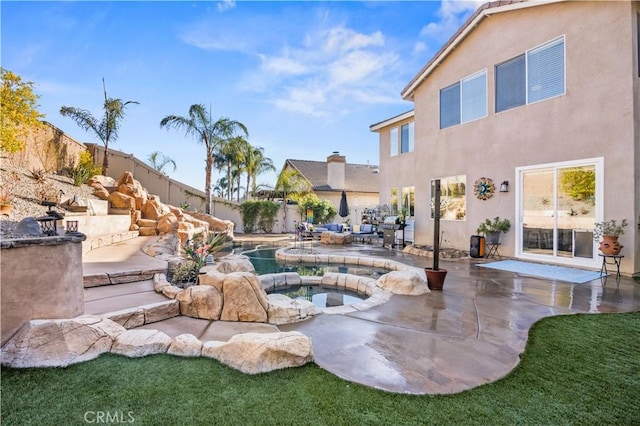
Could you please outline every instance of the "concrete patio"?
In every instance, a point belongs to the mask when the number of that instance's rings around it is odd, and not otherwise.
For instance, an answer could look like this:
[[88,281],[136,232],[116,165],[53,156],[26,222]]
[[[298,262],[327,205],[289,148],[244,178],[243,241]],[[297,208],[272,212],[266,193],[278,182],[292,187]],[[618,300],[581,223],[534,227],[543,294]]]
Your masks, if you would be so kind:
[[[322,315],[303,322],[277,327],[282,331],[298,330],[312,339],[315,362],[321,367],[347,380],[393,392],[421,394],[437,394],[458,392],[494,381],[504,376],[516,366],[526,345],[529,329],[538,320],[548,316],[579,313],[628,312],[640,310],[640,285],[630,278],[622,276],[617,289],[616,280],[610,277],[604,289],[600,279],[582,284],[577,284],[520,276],[513,273],[477,267],[477,260],[464,259],[455,261],[441,261],[440,266],[449,271],[443,291],[420,296],[394,296],[387,302],[371,309],[344,314]],[[149,242],[149,238],[136,238],[89,252],[83,259],[84,274],[124,271],[147,270],[162,267],[160,261],[141,254],[140,248]],[[151,280],[85,289],[85,311],[94,315],[131,307],[157,303],[165,298],[154,292]],[[278,328],[267,324],[210,321],[179,316],[142,326],[163,331],[171,337],[190,332],[201,340],[228,340],[233,334],[248,332],[272,332]],[[313,249],[323,253],[340,253],[351,256],[372,256],[389,258],[416,267],[430,266],[431,260],[370,244],[342,246],[313,244]],[[288,236],[277,236],[266,240],[270,244],[293,242]]]

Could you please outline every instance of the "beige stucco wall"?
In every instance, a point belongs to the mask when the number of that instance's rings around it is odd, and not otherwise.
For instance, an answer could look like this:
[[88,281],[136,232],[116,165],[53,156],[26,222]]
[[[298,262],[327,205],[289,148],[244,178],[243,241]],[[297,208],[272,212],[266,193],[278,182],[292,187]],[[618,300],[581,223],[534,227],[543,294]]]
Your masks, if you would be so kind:
[[[386,202],[391,187],[414,185],[416,190],[416,244],[433,244],[432,222],[429,218],[429,179],[457,175],[467,175],[467,221],[443,221],[440,226],[448,245],[468,249],[469,238],[482,220],[499,215],[516,223],[516,167],[600,157],[604,158],[604,218],[628,218],[632,224],[620,241],[627,247],[622,269],[628,273],[640,270],[637,222],[640,191],[638,177],[638,84],[637,61],[631,52],[635,47],[635,24],[637,3],[568,2],[540,6],[496,14],[485,20],[434,70],[415,92],[415,153],[389,158],[389,128],[380,130],[380,158],[381,202]],[[539,45],[565,35],[566,63],[566,93],[561,96],[494,114],[494,66]],[[487,70],[488,117],[439,130],[439,90],[481,70]],[[497,193],[485,202],[473,196],[473,182],[480,177],[490,177],[498,184],[505,179],[510,182],[510,193]],[[505,240],[501,252],[512,257],[515,253],[515,232],[511,231]]]
[[17,153],[8,156],[8,160],[28,170],[44,170],[47,172],[60,172],[67,166],[77,164],[79,153],[86,150],[85,145],[73,139],[54,126],[44,121],[39,128],[31,129],[25,140],[25,149]]
[[0,257],[1,331],[2,346],[28,320],[39,319],[72,318],[82,314],[84,310],[84,295],[82,265],[82,238],[70,237],[48,237],[29,240],[29,244],[16,247],[8,240],[3,241]]

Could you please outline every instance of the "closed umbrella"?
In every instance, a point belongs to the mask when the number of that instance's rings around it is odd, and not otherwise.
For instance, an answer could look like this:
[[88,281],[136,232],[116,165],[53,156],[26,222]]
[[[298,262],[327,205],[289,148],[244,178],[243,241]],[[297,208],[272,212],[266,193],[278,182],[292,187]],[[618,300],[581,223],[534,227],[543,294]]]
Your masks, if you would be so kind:
[[349,214],[349,209],[346,194],[346,193],[343,189],[341,196],[341,197],[338,215],[344,218],[348,216]]

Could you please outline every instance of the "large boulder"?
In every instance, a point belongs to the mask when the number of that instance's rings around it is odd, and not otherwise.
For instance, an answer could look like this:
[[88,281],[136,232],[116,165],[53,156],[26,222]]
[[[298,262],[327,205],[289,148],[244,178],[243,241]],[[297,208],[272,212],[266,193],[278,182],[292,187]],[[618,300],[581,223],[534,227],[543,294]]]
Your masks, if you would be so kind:
[[203,233],[207,234],[210,231],[209,224],[205,221],[195,218],[189,214],[183,212],[181,220],[181,224],[182,223],[190,225],[189,229],[193,229],[193,233]]
[[118,182],[113,178],[109,176],[99,175],[94,175],[86,181],[86,184],[90,186],[95,187],[96,184],[101,186],[107,189],[111,188],[112,190],[118,186]]
[[227,342],[210,341],[203,344],[202,355],[216,359],[224,364],[248,374],[257,374],[285,368],[301,366],[313,360],[311,339],[299,332],[293,331],[292,332],[270,333],[248,333],[235,335]]
[[320,314],[321,310],[311,302],[306,300],[293,299],[282,294],[269,294],[268,299],[269,304],[268,311],[268,323],[278,325],[298,322],[314,316]]
[[223,303],[223,296],[215,287],[209,286],[201,286],[192,286],[178,293],[176,297],[180,304],[180,310],[182,315],[197,318],[213,320],[220,319]]
[[140,210],[143,218],[146,219],[158,220],[158,219],[163,213],[158,201],[154,199],[148,199],[146,203],[145,203]]
[[254,274],[246,272],[235,272],[226,275],[223,285],[223,293],[224,303],[220,319],[226,321],[267,322],[268,317],[267,312],[269,304],[266,293],[262,288],[259,278]]
[[402,270],[400,271],[392,271],[382,276],[377,280],[376,285],[381,288],[394,294],[405,295],[420,295],[430,293],[430,291],[425,280],[416,271]]
[[122,355],[129,357],[141,357],[161,353],[166,353],[172,342],[171,338],[164,333],[153,329],[137,329],[133,330],[129,330],[117,336],[111,349],[111,353]]
[[109,191],[103,186],[97,183],[92,185],[93,191],[92,195],[102,200],[108,200],[109,195]]
[[233,239],[233,234],[235,225],[232,221],[219,219],[213,216],[204,213],[198,212],[192,212],[191,215],[195,218],[208,223],[209,227],[209,231],[214,232],[225,232],[228,238]]
[[123,174],[118,182],[118,192],[131,196],[135,199],[136,203],[135,210],[140,210],[147,200],[148,195],[146,190],[142,186],[139,181],[134,179],[132,173],[127,171],[123,173]]
[[179,222],[177,217],[172,213],[168,213],[163,215],[158,219],[157,224],[157,230],[160,235],[169,234],[174,234],[178,229]]
[[200,269],[200,274],[198,280],[199,285],[203,285],[212,286],[218,289],[219,291],[223,292],[223,286],[226,275],[220,272],[216,269],[215,265],[206,265]]
[[124,327],[111,320],[93,316],[84,316],[71,319],[41,320],[32,320],[26,323],[5,345],[2,349],[2,365],[18,368],[43,367],[62,367],[72,364],[91,360],[103,353],[109,352],[115,339],[122,333],[127,332]]
[[109,194],[108,200],[112,207],[118,209],[122,209],[135,210],[136,204],[134,198],[130,196],[117,191],[116,191]]
[[16,235],[39,236],[43,235],[41,227],[39,223],[35,218],[31,217],[27,217],[18,222],[14,231]]
[[228,255],[216,260],[214,267],[217,271],[226,274],[234,272],[246,272],[255,273],[255,268],[251,262],[248,256],[237,254],[231,254],[233,255]]
[[203,346],[202,342],[195,337],[195,336],[191,334],[186,333],[178,336],[174,338],[167,352],[169,354],[178,356],[191,357],[197,357],[201,355],[202,346]]

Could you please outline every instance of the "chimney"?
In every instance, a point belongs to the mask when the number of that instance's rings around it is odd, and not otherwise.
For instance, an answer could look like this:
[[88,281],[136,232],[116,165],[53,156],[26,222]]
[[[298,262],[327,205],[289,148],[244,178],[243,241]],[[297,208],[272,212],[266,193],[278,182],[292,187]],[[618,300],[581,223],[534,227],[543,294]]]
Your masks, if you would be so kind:
[[336,190],[340,190],[345,189],[345,179],[346,157],[340,155],[338,151],[334,151],[331,155],[327,157],[327,183],[332,189]]

